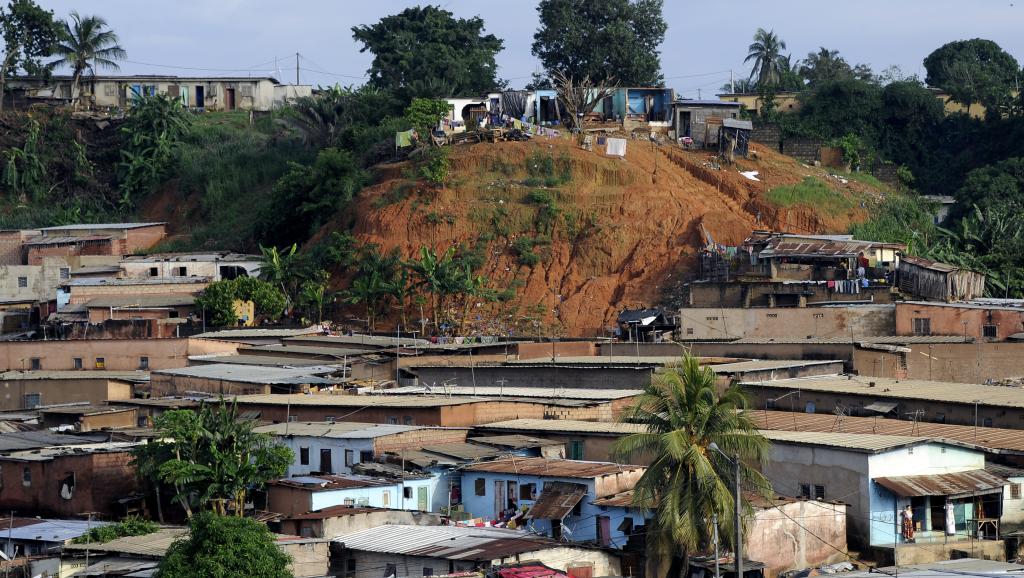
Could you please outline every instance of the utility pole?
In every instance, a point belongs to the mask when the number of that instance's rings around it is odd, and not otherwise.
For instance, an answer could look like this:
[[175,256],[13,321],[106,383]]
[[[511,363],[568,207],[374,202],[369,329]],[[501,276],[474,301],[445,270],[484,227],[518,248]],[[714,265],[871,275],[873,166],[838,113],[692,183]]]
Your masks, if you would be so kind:
[[730,69],[730,93],[731,91],[734,95],[735,93],[735,87],[734,74],[732,69]]
[[299,56],[300,56],[298,52],[297,51],[295,55],[296,57],[296,77],[295,84],[299,86],[300,80],[300,71]]
[[10,566],[11,568],[11,563],[15,557],[12,548],[12,540],[13,522],[14,512],[12,511],[10,512],[7,544],[7,550],[10,554],[10,559],[5,566],[5,571],[4,573],[5,577],[9,576]]
[[699,88],[697,89],[698,95],[698,100],[701,100],[702,96],[701,95],[701,88]]
[[743,532],[741,515],[742,511],[741,488],[741,464],[738,452],[734,457],[734,481],[735,485],[734,492],[735,518],[735,558],[736,578],[743,578],[743,559],[742,536]]

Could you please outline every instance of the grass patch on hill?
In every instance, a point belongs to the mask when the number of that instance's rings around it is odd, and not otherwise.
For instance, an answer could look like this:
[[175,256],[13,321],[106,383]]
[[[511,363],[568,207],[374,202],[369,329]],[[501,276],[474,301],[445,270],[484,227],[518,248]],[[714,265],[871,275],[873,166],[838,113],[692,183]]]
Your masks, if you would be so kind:
[[842,194],[832,190],[822,181],[813,177],[805,177],[801,182],[793,185],[783,185],[770,190],[767,195],[769,201],[779,206],[786,207],[801,205],[818,209],[831,214],[841,213],[853,207],[853,202]]

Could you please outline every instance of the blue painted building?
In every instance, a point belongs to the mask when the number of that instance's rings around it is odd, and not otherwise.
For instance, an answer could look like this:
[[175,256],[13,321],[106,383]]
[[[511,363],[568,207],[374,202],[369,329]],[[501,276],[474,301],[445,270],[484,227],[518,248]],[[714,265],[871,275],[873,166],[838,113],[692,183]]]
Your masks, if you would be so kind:
[[464,467],[462,478],[462,506],[471,517],[503,522],[515,517],[517,526],[559,539],[589,543],[621,549],[630,537],[645,524],[645,512],[630,505],[629,496],[634,485],[644,471],[643,467],[610,463],[533,457],[529,458],[507,458]]
[[287,515],[297,515],[322,510],[329,507],[346,505],[358,507],[370,507],[417,511],[431,511],[432,497],[437,482],[430,476],[410,477],[401,480],[377,478],[355,475],[316,475],[312,476],[299,476],[272,481],[267,484],[268,505],[270,510]]

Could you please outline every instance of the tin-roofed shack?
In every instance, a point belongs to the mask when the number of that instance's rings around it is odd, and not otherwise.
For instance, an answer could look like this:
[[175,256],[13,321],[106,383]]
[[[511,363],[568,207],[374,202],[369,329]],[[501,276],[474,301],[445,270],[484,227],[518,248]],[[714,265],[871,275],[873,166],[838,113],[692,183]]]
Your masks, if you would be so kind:
[[133,395],[133,387],[148,380],[148,375],[144,372],[86,371],[11,371],[0,373],[0,386],[7,395],[0,396],[0,409],[12,409],[33,408],[38,406],[84,402],[95,404],[103,403],[107,400],[130,399]]
[[715,100],[678,99],[672,104],[675,134],[676,139],[692,138],[695,145],[702,148],[718,145],[720,136],[719,130],[722,126],[724,119],[738,119],[741,107],[740,103]]
[[440,575],[485,570],[494,566],[528,560],[535,561],[559,570],[568,571],[579,568],[593,576],[620,576],[621,570],[618,556],[603,550],[565,544],[517,530],[451,526],[428,527],[424,526],[384,525],[340,536],[334,540],[344,547],[341,562],[342,567],[349,568],[351,578],[379,578],[383,572],[398,576],[417,576]]
[[986,275],[957,266],[912,256],[903,256],[900,262],[898,272],[898,284],[901,291],[909,295],[925,299],[944,301],[967,301],[984,296]]
[[74,518],[83,512],[93,512],[102,517],[124,517],[137,502],[124,501],[139,492],[138,481],[132,462],[132,450],[139,444],[124,442],[94,442],[86,444],[64,445],[48,445],[41,448],[0,452],[0,470],[3,474],[3,502],[6,507],[21,512]]

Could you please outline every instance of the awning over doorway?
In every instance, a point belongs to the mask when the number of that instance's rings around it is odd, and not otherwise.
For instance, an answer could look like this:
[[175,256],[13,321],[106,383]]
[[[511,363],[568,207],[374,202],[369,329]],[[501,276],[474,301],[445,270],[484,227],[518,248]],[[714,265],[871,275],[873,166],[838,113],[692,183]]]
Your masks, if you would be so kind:
[[875,482],[891,491],[899,496],[907,497],[928,496],[947,496],[951,498],[960,498],[1002,492],[1002,487],[1010,483],[1005,479],[995,475],[983,469],[954,473],[927,475],[882,477],[874,478]]
[[586,485],[567,482],[550,482],[545,485],[539,498],[527,514],[527,518],[540,519],[553,519],[562,520],[580,502],[587,493]]

